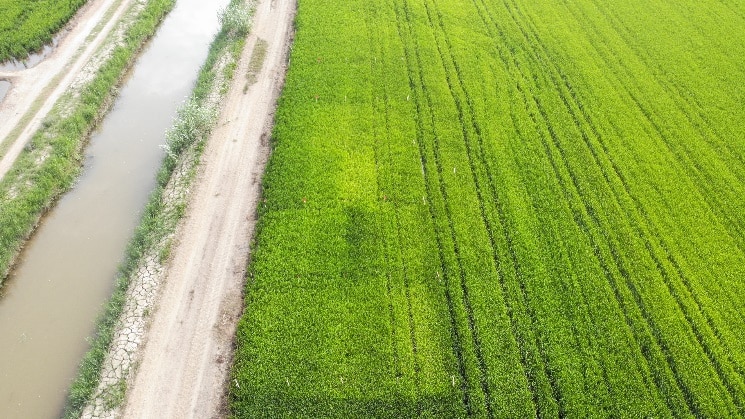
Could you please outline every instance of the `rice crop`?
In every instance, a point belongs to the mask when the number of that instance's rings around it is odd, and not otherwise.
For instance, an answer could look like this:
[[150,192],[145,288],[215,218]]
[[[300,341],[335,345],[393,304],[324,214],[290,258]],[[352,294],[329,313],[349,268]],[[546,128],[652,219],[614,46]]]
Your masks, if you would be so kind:
[[231,407],[234,417],[742,417],[745,413],[745,198],[745,50],[745,7],[737,2],[714,0],[651,1],[403,0],[299,0],[296,40],[272,138],[273,149],[265,177],[231,384]]

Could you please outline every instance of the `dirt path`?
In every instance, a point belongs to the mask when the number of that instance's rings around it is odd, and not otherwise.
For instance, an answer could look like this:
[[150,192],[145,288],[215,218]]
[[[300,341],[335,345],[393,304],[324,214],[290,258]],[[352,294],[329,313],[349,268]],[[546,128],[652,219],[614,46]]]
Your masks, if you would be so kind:
[[[128,393],[123,417],[142,418],[206,418],[224,415],[227,378],[232,355],[233,336],[242,305],[242,291],[249,250],[248,245],[254,228],[256,207],[260,189],[260,180],[269,150],[268,137],[277,96],[283,82],[295,8],[295,0],[261,0],[257,5],[252,32],[246,45],[219,121],[204,153],[203,165],[192,196],[184,223],[179,230],[168,269],[162,295],[153,314],[136,377]],[[244,93],[249,62],[253,48],[260,38],[267,42],[266,57],[256,82]]]
[[[39,127],[45,117],[59,98],[78,76],[81,70],[91,58],[125,12],[136,0],[90,0],[76,15],[68,25],[70,29],[50,56],[32,68],[16,71],[0,71],[0,79],[10,81],[12,85],[7,95],[0,104],[0,149],[8,149],[0,158],[0,179],[5,175],[25,145]],[[20,128],[20,134],[14,135]],[[12,144],[4,144],[10,140]]]

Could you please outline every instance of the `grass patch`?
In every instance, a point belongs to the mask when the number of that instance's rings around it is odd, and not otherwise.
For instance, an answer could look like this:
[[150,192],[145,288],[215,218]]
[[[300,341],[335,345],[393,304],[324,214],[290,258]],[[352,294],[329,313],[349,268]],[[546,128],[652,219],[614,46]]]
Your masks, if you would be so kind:
[[261,70],[265,59],[268,45],[267,41],[258,38],[257,41],[252,52],[246,75],[246,85],[244,86],[243,93],[246,93],[249,87],[255,83],[256,83],[258,74]]
[[110,410],[122,404],[125,398],[127,386],[127,383],[125,379],[120,379],[114,386],[110,387],[103,397],[104,399],[104,405],[107,410]]

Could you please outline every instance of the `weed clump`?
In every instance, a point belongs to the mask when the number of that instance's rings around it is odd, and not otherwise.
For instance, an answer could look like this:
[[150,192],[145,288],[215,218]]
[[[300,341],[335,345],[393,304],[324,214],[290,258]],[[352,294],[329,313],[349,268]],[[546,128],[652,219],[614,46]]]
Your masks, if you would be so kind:
[[198,100],[192,97],[179,109],[173,125],[166,133],[166,144],[162,146],[165,150],[168,156],[169,160],[176,160],[183,151],[196,140],[204,137],[209,133],[217,118],[218,114],[216,107],[212,104],[208,102]]
[[253,12],[253,3],[249,4],[246,4],[242,2],[232,2],[227,7],[218,13],[219,21],[223,32],[229,36],[242,37],[248,34],[250,27],[250,23]]

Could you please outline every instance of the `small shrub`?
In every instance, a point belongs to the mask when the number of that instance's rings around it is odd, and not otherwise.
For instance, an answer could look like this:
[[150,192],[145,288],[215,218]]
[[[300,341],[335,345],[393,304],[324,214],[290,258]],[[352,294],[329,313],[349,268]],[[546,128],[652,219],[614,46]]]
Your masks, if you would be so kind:
[[250,21],[252,14],[252,7],[241,2],[237,3],[233,2],[217,14],[223,31],[230,36],[235,36],[242,37],[248,34],[250,27]]
[[182,151],[196,140],[207,135],[217,119],[218,113],[216,108],[192,98],[186,102],[179,110],[176,118],[173,127],[167,131],[166,136],[167,143],[165,147],[169,157],[174,158],[179,155]]

